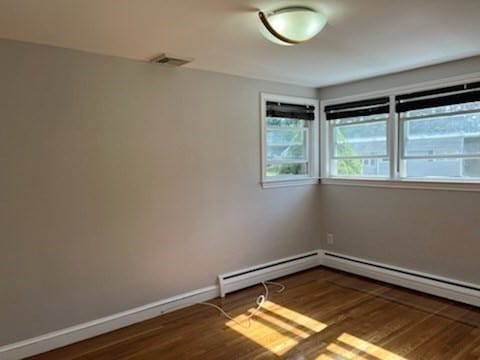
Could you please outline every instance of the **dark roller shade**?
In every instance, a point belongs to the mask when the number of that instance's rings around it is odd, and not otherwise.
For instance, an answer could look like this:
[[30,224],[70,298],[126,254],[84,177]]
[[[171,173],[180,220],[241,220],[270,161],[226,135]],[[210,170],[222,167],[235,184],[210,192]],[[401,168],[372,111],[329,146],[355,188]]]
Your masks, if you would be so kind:
[[480,82],[475,82],[473,83],[465,84],[417,92],[399,95],[395,97],[396,103],[396,111],[400,113],[415,110],[465,103],[480,101]]
[[278,102],[267,101],[267,117],[272,117],[294,119],[299,119],[303,120],[312,121],[315,119],[315,106],[311,105],[303,105],[282,103]]
[[345,103],[326,106],[325,108],[326,118],[328,120],[333,120],[352,117],[373,115],[389,113],[389,97],[380,97],[382,98],[377,98],[359,101]]

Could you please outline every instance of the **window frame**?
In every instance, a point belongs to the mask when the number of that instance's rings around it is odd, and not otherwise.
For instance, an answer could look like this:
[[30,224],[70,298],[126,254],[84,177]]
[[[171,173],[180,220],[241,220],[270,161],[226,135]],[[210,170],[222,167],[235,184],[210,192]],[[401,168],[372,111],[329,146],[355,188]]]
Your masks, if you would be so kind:
[[[318,184],[319,180],[319,99],[291,96],[280,95],[260,92],[261,144],[261,186],[265,188]],[[309,126],[305,132],[307,153],[308,174],[304,176],[300,175],[289,175],[274,177],[266,177],[267,162],[267,118],[266,114],[268,101],[286,103],[300,105],[307,105],[314,106],[314,120],[308,121]]]
[[[400,177],[404,172],[401,156],[404,152],[403,135],[403,127],[395,108],[395,96],[404,93],[421,91],[444,87],[459,85],[464,83],[480,81],[480,73],[474,73],[468,75],[404,86],[350,96],[329,99],[320,101],[321,167],[321,183],[328,185],[339,185],[396,188],[431,189],[454,191],[480,191],[480,179],[429,178]],[[331,154],[333,147],[332,125],[326,119],[325,106],[364,100],[383,96],[389,96],[389,114],[387,122],[387,147],[390,165],[390,173],[388,177],[351,177],[331,176],[330,172]]]

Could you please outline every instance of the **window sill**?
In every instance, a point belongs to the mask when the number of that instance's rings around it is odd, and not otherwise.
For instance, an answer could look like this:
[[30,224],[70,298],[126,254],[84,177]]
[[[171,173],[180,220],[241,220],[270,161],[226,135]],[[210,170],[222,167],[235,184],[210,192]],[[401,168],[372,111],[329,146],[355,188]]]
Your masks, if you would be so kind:
[[392,179],[374,179],[370,178],[366,179],[354,178],[321,178],[321,184],[328,185],[353,186],[370,187],[395,188],[402,189],[422,189],[433,190],[456,191],[467,191],[480,192],[480,182],[466,181],[438,180],[414,179],[390,180]]
[[319,179],[317,178],[305,178],[297,179],[287,178],[285,179],[265,180],[261,183],[263,189],[271,188],[288,187],[292,186],[315,185],[319,183]]

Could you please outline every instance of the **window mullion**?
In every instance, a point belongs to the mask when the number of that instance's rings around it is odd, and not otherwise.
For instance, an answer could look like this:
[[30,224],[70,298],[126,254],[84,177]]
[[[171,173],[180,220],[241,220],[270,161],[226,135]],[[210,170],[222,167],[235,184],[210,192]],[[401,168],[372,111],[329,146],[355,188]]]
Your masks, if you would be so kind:
[[308,164],[309,161],[307,160],[268,160],[267,159],[266,164],[269,165],[288,164]]
[[[310,140],[308,128],[304,128],[303,132],[304,132],[303,138],[304,136],[305,152],[305,156],[307,163],[309,163],[311,158],[310,149]],[[310,171],[309,172],[310,174]]]
[[433,160],[438,159],[436,160],[449,159],[478,159],[480,158],[480,154],[476,153],[471,153],[473,154],[442,154],[432,155],[404,156],[403,158],[406,160]]
[[388,156],[390,167],[390,172],[389,177],[392,179],[399,179],[399,148],[398,125],[398,119],[395,107],[395,96],[391,95],[389,98],[389,110],[388,129],[387,140],[388,152]]
[[388,117],[384,117],[386,118],[382,118],[370,120],[354,121],[346,123],[338,123],[335,121],[329,121],[333,124],[331,126],[335,128],[336,127],[344,127],[361,125],[366,124],[382,122],[388,121]]
[[404,158],[405,146],[405,120],[397,115],[398,131],[398,140],[399,144],[397,157],[398,174],[399,178],[405,178],[406,176],[406,159]]
[[287,131],[285,132],[292,131],[300,131],[308,128],[304,127],[286,127],[272,126],[268,126],[267,124],[266,128],[267,130],[274,131]]
[[329,166],[329,171],[330,171],[329,175],[336,174],[337,171],[336,166],[336,162],[332,161],[335,154],[335,149],[334,144],[335,138],[334,133],[335,129],[332,125],[332,121],[328,121],[327,123],[328,129],[328,133],[329,139],[328,148],[329,160],[328,158]]
[[331,159],[336,160],[357,160],[376,159],[384,159],[388,157],[388,154],[383,154],[381,155],[369,155],[349,156],[331,156]]

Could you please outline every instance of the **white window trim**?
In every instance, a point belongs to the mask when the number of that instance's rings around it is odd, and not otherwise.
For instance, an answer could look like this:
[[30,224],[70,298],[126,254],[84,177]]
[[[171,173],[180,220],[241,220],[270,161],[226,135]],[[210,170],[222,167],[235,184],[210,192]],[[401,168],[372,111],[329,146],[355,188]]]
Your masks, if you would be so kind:
[[[320,101],[320,123],[321,145],[321,184],[330,185],[394,188],[411,189],[422,189],[456,191],[475,191],[480,192],[480,181],[462,180],[444,178],[440,179],[412,178],[400,178],[399,159],[400,152],[398,117],[395,110],[394,100],[395,96],[402,93],[413,92],[428,90],[438,87],[445,87],[457,85],[467,82],[471,82],[480,81],[480,73],[474,73],[440,80],[419,83],[412,85],[392,88],[388,89],[350,96],[342,97]],[[329,175],[330,158],[331,126],[328,126],[324,109],[326,106],[340,103],[357,101],[382,96],[390,96],[390,116],[388,121],[387,136],[387,146],[390,153],[390,178],[368,178],[334,177]]]
[[[273,188],[317,184],[319,183],[319,103],[318,99],[279,95],[267,93],[260,93],[261,133],[261,184],[263,188]],[[266,101],[275,101],[294,104],[305,105],[311,105],[315,107],[314,114],[314,118],[309,127],[307,143],[308,153],[308,162],[310,165],[310,174],[306,176],[285,176],[274,178],[266,178]]]

